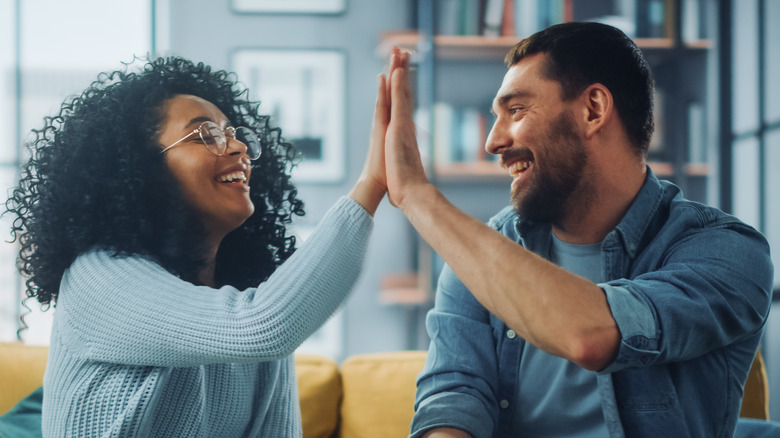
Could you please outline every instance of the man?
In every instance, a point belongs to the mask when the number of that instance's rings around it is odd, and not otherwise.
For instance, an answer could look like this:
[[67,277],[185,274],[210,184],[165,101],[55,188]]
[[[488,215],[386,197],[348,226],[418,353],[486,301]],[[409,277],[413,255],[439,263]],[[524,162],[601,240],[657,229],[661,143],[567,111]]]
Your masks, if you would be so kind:
[[657,179],[646,165],[646,151],[652,132],[653,79],[642,53],[620,30],[596,23],[567,23],[549,28],[520,42],[506,57],[508,70],[492,105],[496,119],[485,146],[511,175],[511,204],[484,225],[451,205],[423,174],[411,119],[412,101],[406,68],[394,69],[389,81],[391,104],[385,154],[389,197],[447,264],[440,277],[435,304],[426,321],[431,343],[425,368],[419,377],[411,437],[623,437],[731,437],[738,417],[743,387],[769,311],[772,270],[768,246],[762,234],[719,210],[685,200],[676,186]]

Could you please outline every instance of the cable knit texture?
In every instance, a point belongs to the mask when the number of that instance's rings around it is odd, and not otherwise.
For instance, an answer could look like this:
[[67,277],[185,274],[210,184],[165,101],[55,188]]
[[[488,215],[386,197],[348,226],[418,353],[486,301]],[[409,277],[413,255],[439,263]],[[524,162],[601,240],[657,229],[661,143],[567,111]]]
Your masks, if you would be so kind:
[[113,257],[108,251],[93,251],[80,255],[63,276],[54,322],[48,366],[44,380],[43,435],[47,437],[292,437],[301,436],[300,415],[292,352],[327,320],[349,293],[359,274],[373,222],[365,210],[349,198],[342,198],[330,209],[308,241],[265,282],[255,288],[240,291],[228,285],[219,289],[193,285],[176,277],[153,262],[141,257]]

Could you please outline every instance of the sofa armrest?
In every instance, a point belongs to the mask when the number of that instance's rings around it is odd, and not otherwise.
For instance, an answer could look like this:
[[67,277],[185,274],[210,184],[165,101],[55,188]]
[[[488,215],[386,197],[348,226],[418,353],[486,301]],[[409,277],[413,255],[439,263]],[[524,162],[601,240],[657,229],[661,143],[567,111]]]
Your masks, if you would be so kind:
[[761,350],[762,349],[758,349],[745,383],[742,403],[740,417],[769,420],[769,405],[768,398],[769,390],[768,385],[767,372]]
[[338,437],[345,438],[370,437],[375,438],[391,437],[395,438],[409,435],[411,421],[414,413],[413,404],[416,391],[416,378],[424,366],[426,355],[426,351],[405,351],[403,352],[380,353],[353,355],[344,361],[341,368],[344,395],[341,407],[341,424]]
[[303,435],[306,438],[329,438],[334,436],[338,423],[339,405],[342,395],[342,384],[338,364],[331,359],[319,355],[295,353],[296,372],[300,405]]

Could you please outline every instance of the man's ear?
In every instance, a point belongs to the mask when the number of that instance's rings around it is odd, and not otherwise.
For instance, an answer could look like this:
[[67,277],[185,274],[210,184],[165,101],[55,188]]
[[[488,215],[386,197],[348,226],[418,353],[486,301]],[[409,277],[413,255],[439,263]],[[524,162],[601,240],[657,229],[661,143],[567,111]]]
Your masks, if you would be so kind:
[[584,122],[586,126],[585,134],[588,139],[603,128],[613,115],[614,103],[613,98],[609,90],[603,85],[599,83],[595,83],[586,88],[581,95],[584,105],[583,110]]

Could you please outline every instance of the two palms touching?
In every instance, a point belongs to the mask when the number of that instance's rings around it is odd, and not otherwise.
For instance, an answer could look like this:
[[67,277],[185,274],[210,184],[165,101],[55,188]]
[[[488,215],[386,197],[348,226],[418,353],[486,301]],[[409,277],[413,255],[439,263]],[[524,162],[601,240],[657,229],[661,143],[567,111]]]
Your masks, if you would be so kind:
[[409,78],[409,53],[394,47],[387,76],[379,75],[376,106],[370,140],[370,146],[362,178],[367,178],[376,186],[387,190],[391,204],[402,209],[406,196],[415,192],[415,188],[429,183],[424,171],[417,144],[413,119],[413,100]]

